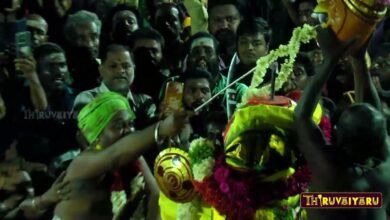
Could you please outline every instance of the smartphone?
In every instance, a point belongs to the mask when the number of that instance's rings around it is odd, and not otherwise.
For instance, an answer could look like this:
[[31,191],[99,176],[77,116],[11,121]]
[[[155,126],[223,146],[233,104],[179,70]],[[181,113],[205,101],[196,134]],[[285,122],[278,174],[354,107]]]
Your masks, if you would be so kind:
[[32,55],[32,50],[31,33],[28,31],[25,31],[21,32],[17,32],[15,35],[15,50],[16,58],[24,58]]
[[182,98],[183,100],[183,95],[184,83],[181,82],[169,81],[166,86],[164,99],[163,102],[163,107],[162,112],[165,116],[176,111],[179,111],[183,109]]

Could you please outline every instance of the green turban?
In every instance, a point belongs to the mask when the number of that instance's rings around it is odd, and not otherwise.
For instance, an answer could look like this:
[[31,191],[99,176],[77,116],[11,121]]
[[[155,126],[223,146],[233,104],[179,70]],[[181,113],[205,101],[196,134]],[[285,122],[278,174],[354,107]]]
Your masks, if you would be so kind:
[[111,120],[118,112],[123,110],[128,112],[131,120],[135,120],[135,114],[131,109],[128,100],[120,94],[112,92],[106,92],[100,94],[91,102],[81,109],[78,115],[78,126],[81,131],[87,140],[89,144],[95,141]]

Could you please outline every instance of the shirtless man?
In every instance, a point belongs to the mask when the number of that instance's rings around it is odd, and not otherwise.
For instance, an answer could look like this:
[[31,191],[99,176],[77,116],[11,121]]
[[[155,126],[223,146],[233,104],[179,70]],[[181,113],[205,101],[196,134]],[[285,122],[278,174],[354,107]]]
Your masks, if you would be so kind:
[[335,132],[336,138],[334,146],[329,146],[319,128],[311,119],[312,115],[321,95],[321,90],[330,76],[334,66],[347,50],[352,41],[346,44],[339,43],[333,32],[328,29],[318,30],[319,40],[325,59],[323,64],[319,66],[315,75],[306,87],[295,111],[295,125],[299,140],[300,149],[306,159],[313,176],[310,190],[314,192],[381,192],[383,196],[383,207],[378,209],[308,209],[308,219],[357,219],[386,219],[386,207],[388,203],[388,199],[390,180],[390,175],[389,143],[384,116],[376,109],[380,109],[379,99],[363,60],[363,55],[365,51],[352,57],[355,77],[355,90],[358,103],[351,106],[343,112],[337,124],[337,128]]
[[126,98],[118,94],[111,92],[101,94],[81,110],[78,116],[78,126],[89,144],[88,148],[76,158],[72,162],[67,169],[66,174],[65,181],[70,181],[74,190],[78,190],[78,196],[65,201],[58,203],[55,209],[55,216],[53,219],[69,220],[88,219],[112,219],[113,214],[110,199],[110,188],[112,176],[111,174],[115,169],[135,161],[140,155],[162,139],[177,134],[188,120],[188,114],[184,113],[179,113],[172,115],[161,121],[141,131],[133,132],[129,134],[132,130],[132,123],[135,117]]

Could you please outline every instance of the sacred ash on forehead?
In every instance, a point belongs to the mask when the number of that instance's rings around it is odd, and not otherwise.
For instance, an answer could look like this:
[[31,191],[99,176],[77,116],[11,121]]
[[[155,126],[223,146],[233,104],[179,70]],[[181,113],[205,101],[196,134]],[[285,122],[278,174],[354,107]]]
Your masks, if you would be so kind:
[[212,48],[215,49],[214,47],[214,43],[213,39],[207,37],[204,37],[196,39],[192,42],[191,46],[191,50],[196,47],[201,46],[207,46]]

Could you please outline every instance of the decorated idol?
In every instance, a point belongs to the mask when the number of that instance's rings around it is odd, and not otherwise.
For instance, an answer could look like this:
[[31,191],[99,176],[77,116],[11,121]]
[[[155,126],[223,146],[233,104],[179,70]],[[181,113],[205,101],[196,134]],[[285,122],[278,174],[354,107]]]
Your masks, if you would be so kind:
[[[293,123],[293,113],[297,103],[286,97],[274,96],[275,91],[280,90],[292,72],[295,59],[302,43],[307,43],[316,37],[316,32],[314,27],[307,25],[295,29],[288,45],[282,45],[257,61],[257,67],[253,76],[251,85],[226,127],[224,134],[224,145],[223,149],[216,148],[211,140],[201,138],[193,141],[188,152],[176,149],[169,148],[162,152],[156,160],[155,169],[155,175],[158,181],[162,192],[160,196],[160,208],[163,219],[242,219],[246,220],[259,219],[305,219],[305,212],[299,208],[299,197],[301,193],[307,190],[310,179],[310,174],[297,148],[294,136]],[[319,6],[316,11],[326,15],[323,26],[330,25],[340,39],[345,41],[355,35],[359,37],[359,41],[354,48],[358,48],[366,42],[375,28],[375,24],[383,17],[386,10],[385,1],[364,0],[336,0],[332,1],[318,0]],[[263,83],[267,68],[274,62],[281,58],[285,58],[276,77],[275,75],[273,82],[259,88]],[[313,116],[313,121],[319,124],[322,117],[322,110],[319,104]],[[364,29],[370,33],[363,32],[359,29]]]

